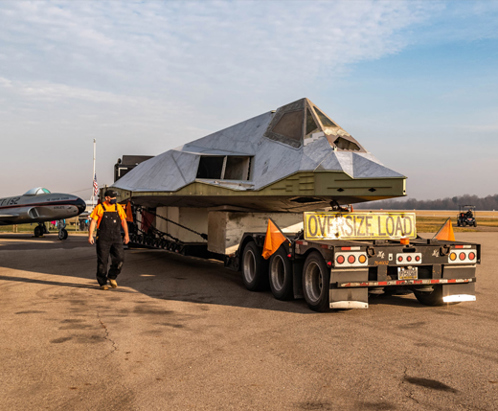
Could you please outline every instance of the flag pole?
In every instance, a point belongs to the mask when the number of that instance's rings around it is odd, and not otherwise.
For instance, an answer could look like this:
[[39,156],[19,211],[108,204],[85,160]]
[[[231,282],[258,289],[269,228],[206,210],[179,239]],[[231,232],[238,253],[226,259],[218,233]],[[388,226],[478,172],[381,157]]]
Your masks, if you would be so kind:
[[92,206],[95,207],[95,199],[96,201],[95,194],[95,189],[94,185],[96,172],[96,139],[93,139],[93,146],[94,150],[93,155],[93,165],[92,184]]

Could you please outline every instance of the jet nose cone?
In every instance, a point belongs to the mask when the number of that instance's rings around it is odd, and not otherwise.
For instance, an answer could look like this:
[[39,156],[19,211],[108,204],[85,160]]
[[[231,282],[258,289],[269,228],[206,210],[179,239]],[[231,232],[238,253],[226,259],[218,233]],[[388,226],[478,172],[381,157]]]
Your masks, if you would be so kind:
[[86,209],[86,204],[84,200],[78,197],[75,201],[75,204],[78,209],[79,213],[77,214],[79,214],[83,213]]

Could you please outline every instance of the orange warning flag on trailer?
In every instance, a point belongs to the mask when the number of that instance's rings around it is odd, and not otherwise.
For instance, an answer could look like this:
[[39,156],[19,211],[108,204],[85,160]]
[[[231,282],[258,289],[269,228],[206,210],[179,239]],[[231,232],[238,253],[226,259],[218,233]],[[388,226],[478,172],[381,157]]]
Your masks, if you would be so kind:
[[438,232],[433,238],[442,241],[455,241],[454,231],[453,230],[450,217],[443,225]]
[[274,222],[269,218],[267,229],[263,250],[262,256],[267,260],[272,254],[276,252],[282,243],[287,240],[287,239],[280,230]]
[[126,217],[127,215],[126,221],[129,222],[133,222],[132,206],[130,201],[129,200],[126,206]]

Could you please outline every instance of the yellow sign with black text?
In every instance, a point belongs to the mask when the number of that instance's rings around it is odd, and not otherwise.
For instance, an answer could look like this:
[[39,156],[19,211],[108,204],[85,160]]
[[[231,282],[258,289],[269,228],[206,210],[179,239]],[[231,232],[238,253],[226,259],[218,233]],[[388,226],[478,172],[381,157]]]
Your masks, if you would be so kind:
[[415,213],[385,212],[354,212],[350,213],[338,212],[304,212],[304,236],[305,240],[334,240],[395,239],[406,238],[414,239],[417,237],[416,230],[416,218]]

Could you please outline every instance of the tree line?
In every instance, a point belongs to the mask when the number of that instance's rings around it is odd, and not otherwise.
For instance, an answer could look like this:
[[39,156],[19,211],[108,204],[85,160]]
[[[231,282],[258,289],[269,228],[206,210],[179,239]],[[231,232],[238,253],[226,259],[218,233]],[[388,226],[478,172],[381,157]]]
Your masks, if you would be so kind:
[[458,210],[460,205],[474,205],[477,210],[498,210],[498,194],[485,196],[481,198],[475,195],[467,195],[451,197],[434,200],[425,200],[409,199],[399,200],[395,199],[381,200],[363,203],[355,204],[353,208],[362,209],[387,209],[396,210],[400,209],[411,210]]

